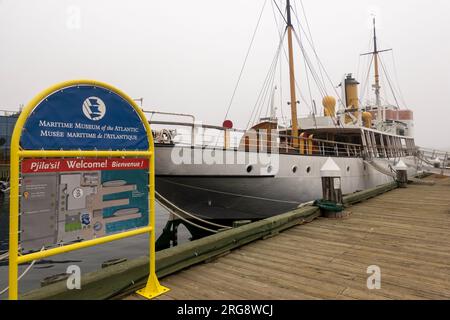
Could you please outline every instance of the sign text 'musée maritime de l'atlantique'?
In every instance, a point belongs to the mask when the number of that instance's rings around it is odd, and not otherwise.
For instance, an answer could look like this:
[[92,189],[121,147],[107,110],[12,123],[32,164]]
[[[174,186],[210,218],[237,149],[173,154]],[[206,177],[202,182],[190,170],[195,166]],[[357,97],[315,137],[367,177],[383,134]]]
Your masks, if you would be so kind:
[[[133,127],[128,127],[104,125],[79,123],[65,122],[60,122],[41,120],[39,122],[40,132],[40,136],[45,137],[55,137],[62,138],[66,137],[70,138],[103,139],[114,139],[137,140],[138,136],[134,133],[139,133],[139,128]],[[77,129],[80,130],[101,131],[97,133],[90,132],[68,131],[49,130],[45,128]],[[123,134],[117,134],[117,132],[123,132]],[[107,131],[112,131],[116,133],[110,133]]]

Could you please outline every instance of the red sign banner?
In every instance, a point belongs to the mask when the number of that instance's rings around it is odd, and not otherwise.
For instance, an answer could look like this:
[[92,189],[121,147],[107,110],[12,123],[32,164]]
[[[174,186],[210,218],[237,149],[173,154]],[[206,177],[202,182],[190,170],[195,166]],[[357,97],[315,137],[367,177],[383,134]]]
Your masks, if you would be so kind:
[[70,158],[66,159],[27,159],[21,162],[21,169],[22,173],[35,173],[58,172],[85,171],[117,170],[130,170],[147,169],[149,166],[149,160],[144,158],[122,159],[123,158],[101,159],[73,159]]

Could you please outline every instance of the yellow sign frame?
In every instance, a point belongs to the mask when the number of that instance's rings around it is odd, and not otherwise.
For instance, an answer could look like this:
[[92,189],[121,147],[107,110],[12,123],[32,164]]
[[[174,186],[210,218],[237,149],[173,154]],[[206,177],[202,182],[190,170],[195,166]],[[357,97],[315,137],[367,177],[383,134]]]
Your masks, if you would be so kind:
[[[39,94],[24,108],[19,117],[13,132],[11,143],[10,170],[10,179],[11,183],[10,190],[9,267],[9,300],[18,300],[18,266],[21,264],[68,252],[98,245],[142,234],[149,233],[149,276],[146,286],[136,292],[149,300],[170,290],[165,287],[161,286],[156,275],[155,248],[155,176],[154,145],[152,132],[149,124],[143,112],[135,102],[126,94],[120,90],[108,84],[92,80],[73,80],[59,83],[45,90]],[[19,195],[20,163],[22,159],[35,157],[53,158],[72,157],[103,158],[114,157],[144,157],[149,159],[149,225],[145,227],[112,235],[68,245],[45,250],[20,256],[19,247]],[[54,92],[78,85],[89,85],[104,88],[122,97],[133,107],[144,125],[148,139],[149,149],[145,151],[106,151],[96,150],[92,151],[70,150],[23,150],[20,145],[22,131],[28,118],[35,108],[45,99]]]

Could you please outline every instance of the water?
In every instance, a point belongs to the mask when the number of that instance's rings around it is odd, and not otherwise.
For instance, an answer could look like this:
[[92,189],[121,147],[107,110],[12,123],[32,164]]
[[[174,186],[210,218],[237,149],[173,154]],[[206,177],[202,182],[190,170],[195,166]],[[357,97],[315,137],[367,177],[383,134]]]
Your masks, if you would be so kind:
[[[131,259],[143,256],[148,254],[148,234],[138,236],[64,254],[54,256],[38,262],[33,267],[19,282],[19,289],[21,293],[40,287],[40,283],[44,278],[61,273],[65,273],[69,265],[78,265],[81,269],[82,273],[88,273],[100,269],[102,263],[108,260],[119,258],[124,258]],[[0,192],[0,252],[8,251],[9,217],[9,202],[8,195],[4,195]],[[165,210],[157,205],[156,208],[156,234],[157,238],[161,235],[164,227],[168,221],[169,215]],[[8,286],[8,270],[7,259],[0,262],[0,292]],[[180,225],[178,229],[178,244],[190,241],[191,235],[184,225]],[[28,265],[19,266],[19,276],[26,269]],[[7,293],[0,295],[0,299],[7,299]]]

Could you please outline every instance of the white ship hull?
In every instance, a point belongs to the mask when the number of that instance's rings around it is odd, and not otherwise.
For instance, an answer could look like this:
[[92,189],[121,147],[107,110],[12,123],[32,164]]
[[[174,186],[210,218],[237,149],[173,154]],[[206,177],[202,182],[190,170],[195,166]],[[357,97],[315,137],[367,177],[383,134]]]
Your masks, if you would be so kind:
[[[192,164],[178,163],[172,159],[182,152],[192,152],[196,149],[189,147],[176,147],[168,145],[156,146],[156,190],[167,199],[179,207],[206,219],[225,220],[260,219],[280,214],[297,208],[300,204],[322,198],[322,188],[320,170],[328,157],[317,156],[281,154],[277,155],[277,164],[257,161],[253,163],[246,162],[241,164],[208,164],[196,162]],[[374,165],[365,162],[362,158],[342,157],[332,157],[340,168],[342,175],[342,190],[344,194],[348,194],[382,185],[393,181],[393,176],[387,175],[397,159],[373,159]],[[229,150],[215,150],[215,159],[235,159],[239,156],[252,155],[248,152]],[[413,177],[417,172],[417,164],[413,156],[400,158],[409,166],[408,175]],[[201,153],[206,151],[200,148],[195,151]],[[252,165],[252,171],[248,172],[248,165]],[[253,158],[258,158],[256,152]]]

